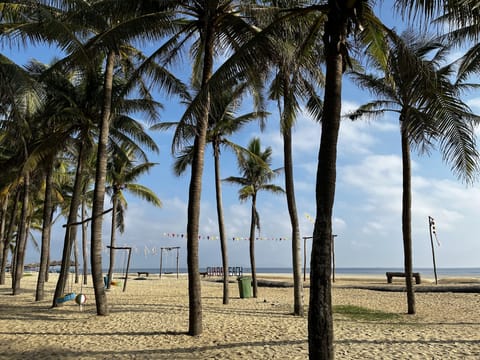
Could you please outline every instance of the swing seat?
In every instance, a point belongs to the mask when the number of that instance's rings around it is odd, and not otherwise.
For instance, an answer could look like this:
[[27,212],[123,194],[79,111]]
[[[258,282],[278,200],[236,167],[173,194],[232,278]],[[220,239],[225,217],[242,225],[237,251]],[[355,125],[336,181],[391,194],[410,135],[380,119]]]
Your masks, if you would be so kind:
[[64,303],[68,301],[74,300],[76,296],[76,294],[74,293],[68,293],[63,296],[56,299],[56,303],[61,304],[59,303]]

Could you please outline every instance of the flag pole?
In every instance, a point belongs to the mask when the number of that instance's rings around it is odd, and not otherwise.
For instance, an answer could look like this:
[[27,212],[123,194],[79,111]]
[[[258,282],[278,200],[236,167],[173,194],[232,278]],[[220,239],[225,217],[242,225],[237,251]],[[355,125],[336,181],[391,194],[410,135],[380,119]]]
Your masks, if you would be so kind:
[[429,220],[429,230],[431,243],[432,255],[433,263],[433,267],[435,279],[435,284],[438,285],[437,273],[436,269],[436,265],[435,256],[433,239],[432,232],[432,227],[434,227],[434,220],[433,218],[429,216],[428,218]]

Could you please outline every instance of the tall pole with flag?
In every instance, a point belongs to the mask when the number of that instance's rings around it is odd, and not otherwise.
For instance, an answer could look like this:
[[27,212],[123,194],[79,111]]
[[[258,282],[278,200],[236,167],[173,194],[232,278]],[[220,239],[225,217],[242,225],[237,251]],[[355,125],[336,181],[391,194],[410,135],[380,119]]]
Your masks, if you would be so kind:
[[[432,255],[433,263],[433,267],[435,279],[435,284],[438,284],[437,274],[436,267],[435,253],[434,248],[433,236],[434,234],[436,238],[435,220],[430,216],[428,217],[429,221],[429,230],[431,243]],[[438,243],[438,238],[437,241]]]

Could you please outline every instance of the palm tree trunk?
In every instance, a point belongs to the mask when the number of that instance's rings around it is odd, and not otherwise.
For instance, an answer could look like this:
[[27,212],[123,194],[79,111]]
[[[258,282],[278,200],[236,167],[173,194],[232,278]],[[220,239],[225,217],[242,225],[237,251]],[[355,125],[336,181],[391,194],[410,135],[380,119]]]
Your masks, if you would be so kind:
[[88,269],[87,256],[87,223],[85,222],[84,221],[86,217],[86,203],[84,199],[82,202],[82,248],[83,270],[83,284],[87,286],[88,280],[88,274],[87,267]]
[[335,194],[337,147],[341,110],[341,97],[343,70],[343,56],[341,52],[341,47],[346,38],[346,20],[343,16],[335,1],[329,1],[330,7],[324,38],[324,43],[326,55],[326,76],[321,138],[318,160],[316,187],[316,206],[317,210],[313,234],[310,269],[310,295],[308,321],[309,353],[309,359],[334,359],[332,303],[331,290],[331,259],[332,237],[332,223],[333,207]]
[[227,242],[225,230],[223,211],[222,195],[220,170],[219,155],[218,143],[214,142],[213,144],[214,156],[216,198],[217,208],[217,214],[218,220],[221,249],[223,272],[223,304],[229,304],[229,280],[228,259]]
[[[10,240],[12,237],[13,232],[16,222],[17,218],[16,216],[18,205],[20,198],[21,192],[18,188],[16,191],[15,197],[11,211],[9,223],[4,239],[4,244],[3,253],[1,254],[2,258],[2,266],[0,270],[0,285],[5,285],[5,278],[6,266],[9,252],[10,248]],[[12,262],[10,270],[13,271],[13,254],[12,257]]]
[[[78,231],[77,226],[76,226],[71,229],[72,233],[72,244],[73,248],[74,264],[74,272],[75,278],[74,283],[77,284],[79,283],[79,269],[78,238]],[[77,208],[76,214],[78,215],[78,210]]]
[[203,171],[203,149],[206,143],[197,136],[195,140],[195,152],[192,167],[192,175],[189,192],[188,216],[187,231],[187,255],[188,277],[189,301],[189,335],[195,336],[201,334],[203,329],[202,322],[201,287],[199,272],[199,265],[198,252],[199,246],[198,241],[201,189],[201,179]]
[[411,171],[410,148],[408,137],[407,128],[405,121],[401,121],[401,133],[402,155],[403,188],[402,199],[402,228],[404,252],[404,260],[405,276],[407,295],[407,300],[408,314],[415,314],[415,296],[413,286],[412,275],[413,269],[411,227]]
[[77,162],[77,167],[75,176],[72,196],[70,202],[69,214],[67,219],[67,223],[65,227],[64,246],[63,245],[62,259],[59,276],[57,282],[53,300],[52,307],[57,307],[57,300],[64,295],[66,283],[67,284],[71,262],[72,248],[73,244],[71,232],[72,224],[76,222],[78,209],[80,204],[83,176],[86,152],[85,148],[81,143],[80,145]]
[[117,211],[118,193],[114,190],[112,205],[113,210],[112,211],[111,233],[110,246],[110,254],[108,274],[107,289],[111,289],[111,282],[113,278],[113,271],[115,263],[115,251],[114,247],[116,246],[116,229],[117,225],[116,221]]
[[296,203],[294,185],[292,149],[292,138],[291,127],[285,126],[283,130],[284,154],[285,189],[286,193],[288,209],[292,228],[292,260],[293,272],[294,294],[294,315],[300,316],[304,316],[303,303],[303,285],[301,277],[301,245],[299,225]]
[[[45,282],[48,282],[50,273],[49,271],[50,269],[50,251],[48,251],[47,256],[46,263],[47,265],[45,271]],[[55,208],[56,207],[52,206],[50,214],[50,227],[52,226],[54,217]],[[51,242],[51,233],[50,236],[49,243]],[[50,231],[51,232],[51,228]]]
[[204,164],[204,151],[206,144],[206,138],[208,126],[208,120],[210,105],[210,90],[208,87],[208,82],[212,75],[213,68],[214,48],[214,25],[206,21],[205,26],[205,44],[203,62],[203,70],[201,86],[201,90],[205,95],[205,100],[201,115],[197,118],[196,134],[194,142],[194,148],[191,171],[192,171],[189,191],[187,233],[187,255],[188,277],[189,301],[189,335],[195,336],[201,334],[203,330],[203,326],[201,296],[201,284],[199,271],[198,244],[201,193],[202,191],[202,179]]
[[0,221],[0,269],[3,269],[5,267],[4,260],[2,255],[5,247],[6,242],[5,231],[5,227],[6,223],[8,206],[9,198],[9,194],[7,193],[4,198],[2,205]]
[[253,194],[252,198],[251,213],[251,220],[249,244],[249,250],[251,270],[252,275],[253,293],[253,297],[257,299],[258,293],[258,288],[256,272],[255,253],[255,231],[257,222],[256,205],[256,194]]
[[28,215],[30,183],[30,174],[27,172],[24,176],[23,196],[21,217],[19,225],[19,236],[17,237],[18,241],[16,245],[16,251],[15,268],[13,282],[13,295],[16,295],[20,293],[20,287],[21,279],[23,275],[25,254],[27,238],[28,221]]
[[48,271],[48,263],[50,248],[51,222],[52,217],[51,217],[53,205],[52,204],[53,171],[53,158],[50,158],[48,164],[45,179],[45,193],[44,198],[43,219],[42,230],[41,251],[39,271],[37,281],[35,301],[42,301],[44,298],[44,288],[46,275]]
[[91,243],[91,261],[92,279],[94,287],[97,315],[108,315],[107,299],[104,287],[102,271],[102,229],[105,191],[107,158],[108,158],[107,147],[108,143],[112,100],[113,78],[113,74],[115,58],[115,51],[110,51],[107,57],[104,87],[104,95],[102,113],[97,153],[96,172],[92,210]]

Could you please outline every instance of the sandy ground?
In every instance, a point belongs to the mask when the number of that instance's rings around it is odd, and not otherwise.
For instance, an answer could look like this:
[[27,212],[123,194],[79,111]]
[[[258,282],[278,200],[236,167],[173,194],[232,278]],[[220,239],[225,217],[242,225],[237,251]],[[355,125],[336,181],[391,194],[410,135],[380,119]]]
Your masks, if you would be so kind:
[[[308,359],[307,317],[292,317],[293,288],[259,288],[259,298],[240,299],[236,281],[230,284],[231,299],[229,305],[222,305],[222,284],[202,278],[203,334],[197,337],[188,336],[188,297],[186,277],[150,275],[146,280],[136,280],[134,276],[128,279],[126,293],[118,286],[107,292],[110,316],[96,316],[92,286],[73,285],[73,291],[85,293],[87,301],[82,310],[72,300],[60,308],[49,309],[56,279],[53,275],[47,286],[47,300],[40,302],[34,302],[36,274],[22,278],[23,293],[14,297],[11,293],[9,277],[6,285],[0,286],[0,359]],[[406,315],[406,295],[401,292],[383,292],[342,287],[358,284],[386,284],[385,278],[345,277],[338,276],[333,291],[333,305],[352,305],[399,314],[395,320],[358,320],[338,313],[334,313],[335,343],[336,359],[480,359],[480,293],[416,293],[417,315]],[[305,299],[308,304],[308,289],[305,289]],[[467,281],[480,283],[480,278]],[[461,282],[451,278],[450,283]]]

